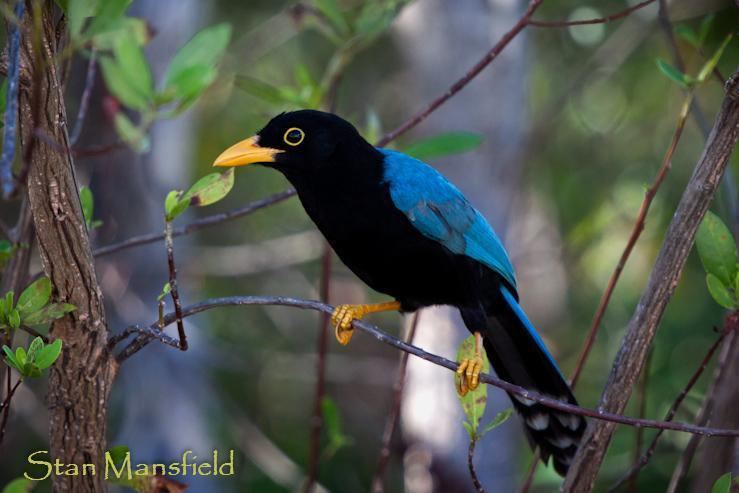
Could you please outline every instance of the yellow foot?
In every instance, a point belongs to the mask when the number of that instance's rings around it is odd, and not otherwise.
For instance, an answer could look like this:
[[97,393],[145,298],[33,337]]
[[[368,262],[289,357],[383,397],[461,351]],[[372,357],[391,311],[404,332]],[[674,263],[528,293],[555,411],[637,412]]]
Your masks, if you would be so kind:
[[352,321],[360,319],[367,314],[376,312],[397,310],[400,309],[400,303],[396,301],[383,303],[355,305],[340,305],[336,307],[331,317],[331,322],[335,329],[335,335],[338,342],[343,345],[347,345],[351,340],[353,333]]
[[469,391],[474,391],[479,385],[479,376],[482,371],[483,365],[483,360],[481,351],[482,341],[482,337],[479,332],[475,332],[475,357],[462,359],[459,363],[459,367],[456,371],[457,377],[455,380],[458,394],[462,396],[466,395]]

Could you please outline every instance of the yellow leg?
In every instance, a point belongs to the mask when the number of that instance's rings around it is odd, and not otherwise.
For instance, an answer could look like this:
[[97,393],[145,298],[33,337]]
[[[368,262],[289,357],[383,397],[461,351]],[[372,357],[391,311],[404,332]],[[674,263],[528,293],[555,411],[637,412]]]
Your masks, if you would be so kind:
[[482,352],[482,335],[478,332],[474,332],[475,342],[475,358],[462,359],[456,372],[458,376],[457,381],[457,391],[460,396],[464,396],[471,390],[475,390],[479,385],[479,376],[482,370],[483,365]]
[[336,338],[340,344],[345,345],[349,343],[353,334],[352,321],[360,319],[370,313],[399,310],[401,305],[398,301],[373,304],[347,305],[338,305],[331,316],[331,321],[335,328],[335,332]]

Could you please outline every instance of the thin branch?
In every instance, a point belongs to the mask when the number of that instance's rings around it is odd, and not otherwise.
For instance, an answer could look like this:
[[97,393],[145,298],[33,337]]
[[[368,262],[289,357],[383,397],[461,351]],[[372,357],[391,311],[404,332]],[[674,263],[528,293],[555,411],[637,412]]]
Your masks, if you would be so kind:
[[616,266],[609,279],[607,287],[602,296],[595,314],[571,379],[571,386],[575,387],[587,361],[595,341],[603,318],[621,274],[639,238],[645,227],[646,218],[655,196],[671,167],[672,158],[683,132],[687,116],[693,100],[693,93],[690,92],[683,103],[670,144],[664,155],[662,163],[651,186],[647,190],[628,240]]
[[[681,273],[693,244],[696,232],[714,196],[727,164],[739,137],[739,70],[727,83],[727,92],[709,138],[675,212],[645,289],[628,326],[600,402],[600,409],[617,414],[623,412],[633,389],[636,379],[643,369],[647,355],[664,312],[678,284]],[[592,491],[598,472],[615,429],[613,423],[599,423],[588,428],[563,486],[565,491],[576,491],[585,493]]]
[[0,409],[2,409],[2,419],[0,422],[0,443],[1,445],[5,435],[6,427],[8,420],[11,401],[15,392],[22,382],[22,378],[18,379],[15,384],[11,387],[10,384],[11,379],[9,370],[7,373],[7,394],[4,400],[0,405]]
[[[488,374],[480,374],[480,381],[538,403],[552,409],[611,423],[648,428],[663,429],[710,436],[739,437],[739,430],[704,427],[686,423],[635,418],[598,409],[583,408],[521,387]],[[186,318],[215,308],[231,306],[284,306],[317,311],[331,314],[336,307],[316,301],[299,299],[288,297],[258,296],[230,296],[232,297],[212,298],[182,308],[181,317]],[[354,320],[353,327],[373,337],[378,341],[434,364],[452,371],[457,371],[458,363],[428,352],[388,334],[375,326],[359,320]],[[147,345],[149,337],[145,335],[144,340],[137,342],[138,338],[123,349],[115,358],[120,362],[124,361]],[[175,323],[178,317],[176,313],[168,313],[162,319],[151,324],[149,328],[155,330]],[[134,326],[124,330],[141,329]]]
[[[230,220],[239,218],[271,205],[275,204],[295,195],[295,190],[291,188],[267,197],[249,203],[243,206],[226,212],[210,215],[183,226],[172,229],[172,238],[189,234]],[[95,249],[92,254],[96,257],[101,257],[129,248],[158,242],[165,239],[165,234],[161,233],[151,233],[130,238],[123,241]]]
[[[327,359],[330,313],[323,312],[319,318],[317,346],[318,356],[316,370],[316,383],[312,415],[309,448],[308,467],[306,479],[302,489],[303,493],[309,493],[313,490],[318,475],[320,452],[320,440],[324,421],[323,416],[322,405],[325,394],[325,378]],[[320,289],[320,300],[328,304],[329,298],[331,271],[331,259],[332,251],[329,245],[325,241],[321,264]]]
[[381,138],[377,145],[381,147],[394,140],[401,135],[425,120],[428,116],[460,91],[497,57],[510,42],[528,25],[531,17],[544,0],[531,0],[525,12],[517,22],[463,77],[458,80],[444,93],[398,127]]
[[[382,444],[376,468],[373,476],[371,492],[375,493],[382,493],[384,490],[384,478],[391,453],[391,442],[401,410],[403,392],[406,379],[407,367],[409,356],[408,352],[402,352],[396,380],[393,389],[394,394],[393,405],[386,421],[382,439]],[[418,325],[421,313],[420,310],[414,313],[407,336],[407,343],[412,345]]]
[[174,253],[172,233],[172,224],[170,220],[165,220],[165,241],[168,265],[170,293],[175,309],[176,318],[179,340],[179,349],[185,352],[188,348],[188,344],[183,322],[181,301],[179,297],[177,278],[177,272],[174,257]]
[[467,460],[468,469],[474,486],[477,493],[486,493],[477,475],[474,465],[473,460],[474,456],[474,452],[477,441],[477,439],[471,439],[468,449]]
[[[13,161],[15,156],[16,134],[18,126],[17,118],[18,110],[18,96],[20,69],[21,33],[22,27],[17,24],[11,24],[11,28],[9,54],[8,83],[4,121],[2,155],[0,155],[0,195],[7,200],[13,193],[15,188],[12,170]],[[25,0],[18,0],[15,5],[14,14],[18,21],[22,20],[25,10]]]
[[[739,315],[735,312],[727,318],[724,329],[720,331],[719,336],[710,347],[700,364],[687,383],[676,398],[665,416],[664,421],[672,421],[683,402],[705,370],[716,351],[720,346],[729,332],[738,330]],[[636,476],[641,469],[646,466],[654,453],[658,442],[665,430],[659,429],[653,438],[648,448],[621,479],[609,489],[609,493],[612,493],[619,489],[623,484]]]
[[74,146],[79,138],[81,134],[91,97],[96,75],[96,53],[94,47],[91,52],[87,68],[84,88],[80,100],[79,108],[75,124],[69,138],[70,146]]
[[620,12],[603,17],[583,20],[561,21],[541,21],[533,19],[529,20],[529,25],[536,27],[553,28],[560,28],[581,25],[602,24],[622,19],[630,15],[636,11],[645,7],[655,2],[657,0],[644,0]]

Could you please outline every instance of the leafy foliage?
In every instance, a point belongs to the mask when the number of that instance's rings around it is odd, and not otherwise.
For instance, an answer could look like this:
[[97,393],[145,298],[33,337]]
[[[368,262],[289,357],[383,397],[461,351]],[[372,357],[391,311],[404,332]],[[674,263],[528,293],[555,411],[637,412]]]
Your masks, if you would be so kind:
[[715,482],[711,490],[711,493],[731,493],[732,487],[732,473],[728,472],[718,478]]
[[344,447],[352,444],[352,439],[344,434],[342,430],[340,415],[338,407],[330,397],[325,396],[321,402],[322,410],[325,422],[328,441],[324,454],[329,457],[335,454],[339,450]]
[[6,344],[2,348],[5,354],[5,363],[9,366],[15,369],[24,377],[41,377],[42,371],[50,367],[58,358],[61,353],[62,345],[62,339],[57,339],[49,344],[45,344],[40,337],[36,337],[30,344],[27,350],[19,346],[14,352]]
[[483,137],[478,134],[467,132],[450,132],[448,133],[442,133],[416,142],[404,149],[405,153],[422,160],[429,159],[455,154],[459,154],[473,150],[480,146],[483,141]]
[[42,277],[26,288],[21,294],[16,305],[14,302],[14,295],[13,291],[6,292],[4,299],[0,299],[0,329],[16,329],[23,325],[34,327],[42,327],[76,309],[73,305],[65,303],[49,303],[52,287],[48,278]]
[[702,263],[706,272],[706,282],[711,295],[717,303],[728,309],[737,309],[737,286],[739,282],[739,272],[737,268],[737,252],[735,240],[728,228],[718,216],[709,211],[706,215],[698,230],[696,237],[696,247]]
[[225,197],[230,191],[234,184],[234,170],[232,168],[223,173],[213,173],[205,176],[192,185],[188,191],[184,193],[180,191],[170,191],[165,200],[165,216],[167,221],[172,221],[190,206],[207,206],[219,201]]
[[102,225],[102,221],[96,220],[93,219],[94,205],[94,197],[92,191],[87,187],[81,187],[79,192],[83,215],[88,230],[94,229]]
[[28,493],[33,490],[35,485],[34,482],[25,478],[17,478],[8,483],[3,489],[1,493]]

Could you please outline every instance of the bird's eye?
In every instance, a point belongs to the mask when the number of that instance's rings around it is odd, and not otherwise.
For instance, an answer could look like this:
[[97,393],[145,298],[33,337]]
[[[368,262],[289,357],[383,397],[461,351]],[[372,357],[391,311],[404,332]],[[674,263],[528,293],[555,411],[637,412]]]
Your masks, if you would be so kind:
[[292,146],[297,146],[301,144],[304,139],[305,135],[301,129],[294,127],[288,129],[285,133],[283,137],[284,142]]

